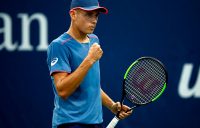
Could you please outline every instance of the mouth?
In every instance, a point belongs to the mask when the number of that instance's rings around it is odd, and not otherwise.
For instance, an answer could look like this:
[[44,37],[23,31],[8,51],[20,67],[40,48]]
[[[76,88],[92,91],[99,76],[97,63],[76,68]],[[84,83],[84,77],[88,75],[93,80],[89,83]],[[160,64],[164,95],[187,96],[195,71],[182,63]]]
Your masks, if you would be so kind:
[[96,28],[94,27],[88,27],[93,30]]
[[91,28],[90,26],[89,31],[94,31],[96,29],[92,27]]
[[89,26],[90,29],[95,29],[97,27],[95,26]]

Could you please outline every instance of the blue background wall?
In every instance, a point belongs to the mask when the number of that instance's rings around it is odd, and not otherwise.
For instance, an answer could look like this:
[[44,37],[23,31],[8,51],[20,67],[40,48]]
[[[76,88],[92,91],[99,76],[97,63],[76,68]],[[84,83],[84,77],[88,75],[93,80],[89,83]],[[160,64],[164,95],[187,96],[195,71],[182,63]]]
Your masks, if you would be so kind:
[[[122,0],[101,0],[100,4],[109,8],[109,15],[101,15],[95,33],[99,36],[104,54],[101,60],[101,69],[102,87],[116,102],[120,97],[121,87],[123,75],[127,67],[137,58],[143,56],[152,56],[157,58],[165,64],[169,74],[169,83],[166,91],[158,101],[152,104],[136,109],[133,115],[125,120],[121,121],[117,127],[120,128],[177,128],[199,128],[200,116],[200,71],[199,67],[200,63],[200,5],[200,1],[196,0]],[[49,43],[55,38],[67,30],[70,23],[70,19],[68,15],[70,0],[61,1],[45,0],[41,1],[37,0],[31,1],[20,0],[16,1],[8,0],[1,0],[0,5],[0,100],[0,128],[47,128],[51,127],[51,123],[53,104],[53,92],[46,62],[46,52],[45,47],[41,50],[37,50],[39,40],[43,34],[39,33],[40,27],[38,20],[32,20],[30,27],[30,45],[34,48],[31,50],[25,49],[19,50],[22,43],[22,38],[25,34],[23,28],[25,22],[22,22],[22,15],[30,17],[40,13],[47,22],[45,31],[48,32],[47,41]],[[108,124],[113,117],[113,114],[104,108],[104,125]],[[8,47],[9,42],[5,42],[5,38],[12,40],[11,44],[15,44],[17,46],[10,51]],[[6,21],[4,17],[9,17],[11,24]]]

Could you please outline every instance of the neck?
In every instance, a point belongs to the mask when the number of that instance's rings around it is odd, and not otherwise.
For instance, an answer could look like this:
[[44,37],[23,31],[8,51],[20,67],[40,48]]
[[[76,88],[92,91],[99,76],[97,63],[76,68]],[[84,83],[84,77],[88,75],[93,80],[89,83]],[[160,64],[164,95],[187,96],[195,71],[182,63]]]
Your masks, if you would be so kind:
[[88,38],[87,34],[84,33],[75,28],[73,28],[72,24],[67,32],[70,36],[71,36],[76,40],[81,43],[85,43],[89,42],[89,38]]

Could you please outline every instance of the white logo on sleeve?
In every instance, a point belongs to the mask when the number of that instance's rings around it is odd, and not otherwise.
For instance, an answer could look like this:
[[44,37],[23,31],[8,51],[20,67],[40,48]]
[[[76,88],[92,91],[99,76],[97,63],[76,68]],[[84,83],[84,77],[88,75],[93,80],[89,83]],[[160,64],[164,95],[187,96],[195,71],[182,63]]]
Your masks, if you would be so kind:
[[58,58],[56,57],[57,58],[53,58],[51,62],[51,66],[53,66],[58,62]]

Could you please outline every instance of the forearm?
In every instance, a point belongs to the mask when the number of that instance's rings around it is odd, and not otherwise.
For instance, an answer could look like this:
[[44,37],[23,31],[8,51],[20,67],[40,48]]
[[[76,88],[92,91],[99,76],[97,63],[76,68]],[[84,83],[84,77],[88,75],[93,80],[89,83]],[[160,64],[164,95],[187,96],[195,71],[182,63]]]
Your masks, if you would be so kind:
[[94,62],[89,59],[85,58],[78,68],[72,73],[67,76],[68,77],[63,77],[63,79],[61,79],[57,85],[57,90],[60,94],[60,96],[64,99],[65,99],[71,95],[79,86],[83,80],[87,73],[89,69],[90,69]]
[[102,103],[104,106],[111,110],[114,103],[115,103],[105,92],[101,89]]

